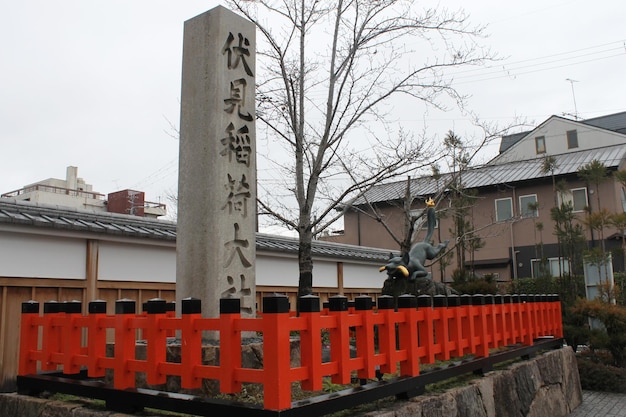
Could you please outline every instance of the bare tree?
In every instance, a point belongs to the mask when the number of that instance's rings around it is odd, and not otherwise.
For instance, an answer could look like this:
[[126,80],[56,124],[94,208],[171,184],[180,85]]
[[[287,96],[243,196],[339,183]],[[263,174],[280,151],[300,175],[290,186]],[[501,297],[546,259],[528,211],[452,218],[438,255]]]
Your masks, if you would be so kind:
[[[259,214],[270,216],[296,231],[299,237],[299,295],[309,294],[312,289],[312,271],[311,242],[315,235],[329,226],[341,215],[335,208],[341,202],[361,194],[377,183],[409,172],[428,163],[435,148],[423,140],[401,132],[394,135],[391,128],[397,117],[391,111],[394,97],[402,96],[440,108],[451,98],[454,105],[463,106],[464,98],[451,84],[448,70],[468,65],[481,64],[492,57],[477,44],[483,28],[470,26],[466,14],[437,8],[421,10],[410,0],[328,0],[258,1],[231,0],[231,6],[256,24],[259,32],[257,54],[257,94],[259,129],[267,129],[268,146],[273,156],[266,161],[280,176],[271,187],[263,188],[263,181],[259,185]],[[278,183],[281,179],[289,193],[281,193]]]

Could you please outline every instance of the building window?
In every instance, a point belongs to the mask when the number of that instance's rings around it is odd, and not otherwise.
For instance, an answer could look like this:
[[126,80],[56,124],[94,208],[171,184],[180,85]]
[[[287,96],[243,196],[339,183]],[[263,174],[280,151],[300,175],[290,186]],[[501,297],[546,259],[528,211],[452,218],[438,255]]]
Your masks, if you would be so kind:
[[578,143],[577,130],[571,130],[566,132],[568,149],[578,148]]
[[527,218],[534,217],[538,217],[537,197],[534,193],[533,195],[525,195],[519,197],[519,205],[521,213],[520,213],[522,217]]
[[539,137],[535,137],[536,153],[538,154],[542,154],[546,153],[545,138],[544,136],[537,136]]
[[559,193],[559,204],[571,204],[573,208],[573,212],[583,212],[588,205],[587,192],[586,186],[582,188],[577,188],[569,190],[569,192]]
[[[544,259],[544,263],[539,259],[531,259],[531,272],[533,278],[544,277],[547,275],[553,277],[559,277],[559,258],[554,258]],[[569,264],[566,258],[560,258],[561,262],[561,272],[566,275],[569,271]]]
[[513,216],[512,202],[512,198],[505,198],[501,199],[495,199],[496,217],[497,222],[505,221],[512,218]]

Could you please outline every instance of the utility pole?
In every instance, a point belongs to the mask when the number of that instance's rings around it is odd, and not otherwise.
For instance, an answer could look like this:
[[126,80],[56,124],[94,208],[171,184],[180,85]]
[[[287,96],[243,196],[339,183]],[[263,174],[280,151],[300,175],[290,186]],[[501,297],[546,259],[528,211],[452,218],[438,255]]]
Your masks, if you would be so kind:
[[566,81],[570,82],[571,86],[572,93],[574,105],[574,116],[575,120],[579,120],[577,109],[576,98],[575,99],[574,83],[579,81],[568,78],[567,77]]

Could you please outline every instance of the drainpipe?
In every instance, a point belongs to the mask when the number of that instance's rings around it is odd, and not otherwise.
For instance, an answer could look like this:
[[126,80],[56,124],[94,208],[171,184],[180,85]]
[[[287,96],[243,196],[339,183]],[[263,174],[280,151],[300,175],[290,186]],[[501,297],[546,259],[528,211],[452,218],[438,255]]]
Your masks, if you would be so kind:
[[518,267],[517,256],[515,248],[515,244],[514,233],[513,229],[515,222],[515,217],[516,209],[515,211],[516,202],[516,198],[515,187],[511,187],[512,189],[512,205],[513,217],[510,225],[511,245],[511,257],[513,265],[513,279],[516,280],[518,279]]

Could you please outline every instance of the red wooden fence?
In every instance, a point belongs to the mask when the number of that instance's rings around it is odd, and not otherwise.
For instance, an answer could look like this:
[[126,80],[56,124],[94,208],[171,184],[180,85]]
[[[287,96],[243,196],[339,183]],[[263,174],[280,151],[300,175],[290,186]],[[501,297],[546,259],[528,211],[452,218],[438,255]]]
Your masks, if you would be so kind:
[[[219,318],[201,318],[201,300],[191,298],[182,301],[180,318],[168,311],[164,299],[148,300],[143,314],[135,314],[135,302],[131,300],[116,301],[115,315],[106,315],[106,303],[102,301],[89,302],[88,315],[81,314],[81,302],[44,303],[42,315],[39,311],[39,303],[31,301],[22,305],[19,375],[61,370],[65,374],[75,374],[86,368],[89,377],[103,377],[106,369],[112,369],[114,389],[135,388],[135,372],[145,372],[147,384],[163,384],[167,375],[179,375],[183,389],[200,388],[203,379],[218,380],[221,393],[238,393],[243,382],[264,384],[264,409],[283,410],[291,407],[291,382],[301,381],[304,390],[321,390],[323,376],[330,376],[334,383],[349,384],[353,375],[363,379],[375,378],[376,371],[407,376],[418,376],[421,365],[470,354],[480,357],[488,356],[490,349],[513,344],[531,345],[536,338],[546,336],[562,337],[561,305],[556,295],[436,296],[400,296],[396,310],[393,297],[380,296],[376,310],[370,297],[357,297],[352,306],[344,296],[331,297],[327,307],[322,310],[317,296],[302,297],[299,317],[292,315],[287,297],[277,295],[263,298],[263,314],[258,318],[241,318],[239,299],[221,299]],[[246,332],[259,332],[264,339],[263,369],[242,368],[241,341]],[[202,334],[206,331],[219,332],[220,365],[202,365]],[[181,341],[181,362],[175,363],[166,361],[166,338],[175,332]],[[300,335],[301,362],[299,367],[290,367],[290,339],[295,333]],[[139,333],[146,342],[146,360],[137,359],[134,351]],[[106,357],[106,329],[114,329],[114,357]],[[323,361],[321,335],[326,331],[330,336],[330,361]],[[356,356],[350,354],[351,338],[355,338]]]

